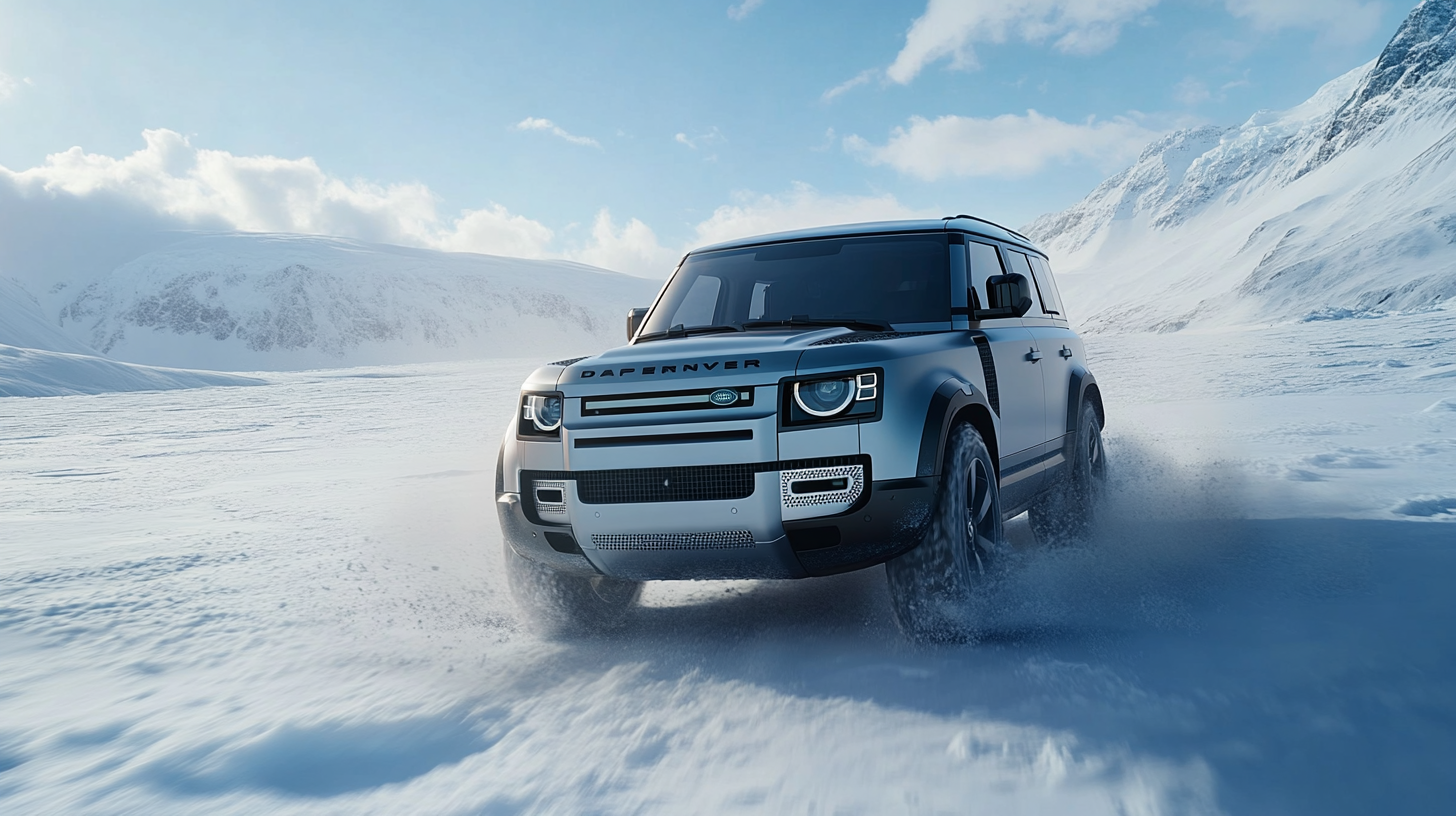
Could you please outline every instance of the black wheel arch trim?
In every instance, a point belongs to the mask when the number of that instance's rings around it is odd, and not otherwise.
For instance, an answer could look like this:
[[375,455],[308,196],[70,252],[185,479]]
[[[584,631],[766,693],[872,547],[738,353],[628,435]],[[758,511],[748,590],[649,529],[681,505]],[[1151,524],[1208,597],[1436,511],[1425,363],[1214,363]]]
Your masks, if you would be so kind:
[[1082,364],[1075,364],[1072,369],[1068,391],[1065,431],[1069,434],[1075,434],[1078,429],[1081,407],[1084,401],[1090,401],[1097,413],[1101,427],[1106,428],[1106,418],[1098,386],[1095,378]]
[[[937,476],[941,474],[945,444],[955,421],[969,412],[987,444],[999,472],[998,447],[992,409],[984,393],[972,385],[958,378],[952,377],[943,382],[932,395],[927,412],[918,454],[916,477]],[[985,413],[983,417],[975,417],[978,408]]]

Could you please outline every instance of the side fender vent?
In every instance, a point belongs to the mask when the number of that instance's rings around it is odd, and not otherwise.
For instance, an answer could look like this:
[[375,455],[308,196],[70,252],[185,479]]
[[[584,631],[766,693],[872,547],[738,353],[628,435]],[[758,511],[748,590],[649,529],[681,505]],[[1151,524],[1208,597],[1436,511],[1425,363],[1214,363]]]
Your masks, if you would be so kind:
[[995,363],[988,337],[978,334],[974,338],[979,351],[988,400],[993,411],[1000,416],[999,395]]

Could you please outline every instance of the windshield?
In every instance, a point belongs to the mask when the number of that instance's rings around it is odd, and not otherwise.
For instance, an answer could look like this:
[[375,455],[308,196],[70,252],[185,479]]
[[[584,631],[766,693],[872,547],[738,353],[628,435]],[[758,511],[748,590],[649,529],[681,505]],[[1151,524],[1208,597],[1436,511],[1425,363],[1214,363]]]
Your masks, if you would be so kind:
[[897,329],[948,328],[950,319],[949,247],[946,232],[858,238],[820,239],[690,255],[668,285],[638,337],[679,331],[748,329],[819,322],[862,328],[893,325]]

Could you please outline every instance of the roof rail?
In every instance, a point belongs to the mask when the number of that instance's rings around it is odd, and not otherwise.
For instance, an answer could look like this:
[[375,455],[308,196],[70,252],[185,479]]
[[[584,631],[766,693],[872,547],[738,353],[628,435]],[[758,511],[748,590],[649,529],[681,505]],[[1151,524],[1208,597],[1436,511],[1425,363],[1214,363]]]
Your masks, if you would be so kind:
[[967,214],[958,214],[956,215],[943,217],[943,220],[967,219],[979,222],[993,226],[1003,230],[1029,243],[1032,241],[1024,235],[1015,230],[1009,228],[990,220]]

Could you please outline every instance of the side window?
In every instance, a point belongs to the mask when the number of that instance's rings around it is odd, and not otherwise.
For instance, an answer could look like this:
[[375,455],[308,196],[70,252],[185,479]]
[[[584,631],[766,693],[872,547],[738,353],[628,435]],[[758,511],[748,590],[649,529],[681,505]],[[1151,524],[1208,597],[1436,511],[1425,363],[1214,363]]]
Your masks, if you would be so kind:
[[714,325],[722,282],[718,277],[703,275],[696,279],[673,315],[668,325],[674,327],[680,324],[687,328]]
[[[1008,250],[1006,254],[1010,272],[1021,274],[1033,283],[1036,295],[1034,307],[1040,309],[1042,314],[1046,312],[1041,304],[1045,303],[1045,299],[1041,295],[1041,290],[1032,271],[1028,257],[1019,251]],[[1037,311],[1030,314],[1035,315]]]
[[1031,255],[1030,260],[1045,305],[1044,310],[1062,320],[1067,319],[1057,286],[1048,264],[1044,259]]
[[1001,261],[995,247],[969,240],[967,244],[969,267],[968,281],[978,300],[977,306],[985,306],[985,282],[990,277],[1004,273]]

